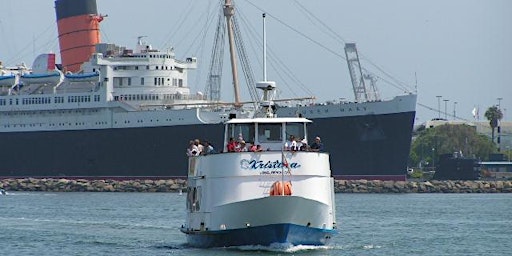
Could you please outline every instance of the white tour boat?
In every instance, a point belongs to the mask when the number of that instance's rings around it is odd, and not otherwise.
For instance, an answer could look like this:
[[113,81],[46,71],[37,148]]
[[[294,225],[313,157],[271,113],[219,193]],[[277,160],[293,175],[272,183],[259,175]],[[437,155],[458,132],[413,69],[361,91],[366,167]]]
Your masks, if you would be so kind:
[[[233,119],[225,123],[224,140],[224,153],[193,156],[189,157],[187,200],[187,212],[186,223],[180,230],[186,234],[189,245],[196,247],[222,247],[252,245],[268,246],[276,243],[292,245],[326,245],[336,232],[335,202],[334,195],[334,180],[331,173],[328,153],[307,150],[307,145],[291,148],[287,138],[293,135],[299,143],[307,143],[307,125],[313,122],[304,118],[282,118],[274,117],[272,102],[267,95],[275,88],[274,82],[258,82],[257,87],[266,91],[262,105],[266,117]],[[228,143],[235,139],[262,146],[260,151],[243,150],[229,151]]]

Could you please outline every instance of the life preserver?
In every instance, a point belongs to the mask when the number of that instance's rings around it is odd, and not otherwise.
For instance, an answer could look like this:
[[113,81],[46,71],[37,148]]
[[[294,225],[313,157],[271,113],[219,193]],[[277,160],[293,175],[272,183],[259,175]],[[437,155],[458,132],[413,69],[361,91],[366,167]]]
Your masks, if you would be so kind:
[[[292,195],[292,186],[291,182],[287,181],[285,182],[279,181],[275,181],[271,187],[270,192],[270,196],[279,196],[284,195],[288,196]],[[283,190],[284,188],[284,192],[283,194]]]

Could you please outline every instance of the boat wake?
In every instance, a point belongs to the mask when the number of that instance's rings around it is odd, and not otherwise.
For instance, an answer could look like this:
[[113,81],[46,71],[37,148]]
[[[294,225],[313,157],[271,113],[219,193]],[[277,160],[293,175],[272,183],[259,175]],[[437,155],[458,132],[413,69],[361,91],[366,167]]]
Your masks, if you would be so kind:
[[244,251],[260,251],[279,252],[292,253],[308,251],[317,250],[329,250],[334,248],[329,246],[298,245],[294,245],[287,243],[274,243],[268,246],[255,245],[239,246],[229,247],[229,249],[239,250]]
[[382,247],[382,246],[370,244],[369,245],[365,245],[361,248],[366,249],[378,249]]

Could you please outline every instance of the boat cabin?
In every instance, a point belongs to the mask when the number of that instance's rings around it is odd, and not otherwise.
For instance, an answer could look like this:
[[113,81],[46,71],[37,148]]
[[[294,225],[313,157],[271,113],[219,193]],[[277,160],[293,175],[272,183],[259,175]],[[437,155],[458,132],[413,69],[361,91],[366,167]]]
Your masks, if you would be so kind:
[[252,118],[250,119],[233,119],[227,122],[226,121],[225,132],[224,148],[227,153],[228,144],[231,138],[232,139],[238,142],[244,141],[249,146],[251,142],[256,145],[261,145],[261,149],[264,151],[269,151],[282,150],[285,145],[290,139],[291,134],[295,139],[295,141],[300,142],[307,139],[307,124],[311,123],[310,120],[303,118]]

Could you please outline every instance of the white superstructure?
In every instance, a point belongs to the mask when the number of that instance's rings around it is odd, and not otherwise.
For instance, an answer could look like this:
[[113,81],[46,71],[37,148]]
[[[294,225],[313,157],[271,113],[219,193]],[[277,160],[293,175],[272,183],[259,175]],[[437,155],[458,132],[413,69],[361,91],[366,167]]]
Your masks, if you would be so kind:
[[192,57],[183,61],[175,59],[174,50],[160,51],[154,49],[139,38],[136,51],[129,50],[110,44],[97,44],[97,51],[88,62],[84,63],[80,72],[75,74],[64,74],[55,68],[55,54],[41,54],[32,65],[38,68],[9,72],[4,71],[0,79],[3,93],[0,97],[0,132],[27,131],[44,131],[144,127],[182,125],[209,123],[219,123],[227,120],[231,106],[209,102],[202,93],[191,93],[188,86],[187,71],[197,67],[197,60]]

